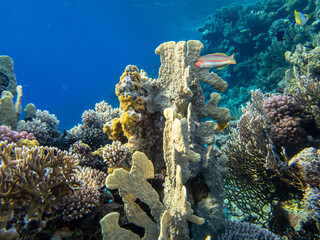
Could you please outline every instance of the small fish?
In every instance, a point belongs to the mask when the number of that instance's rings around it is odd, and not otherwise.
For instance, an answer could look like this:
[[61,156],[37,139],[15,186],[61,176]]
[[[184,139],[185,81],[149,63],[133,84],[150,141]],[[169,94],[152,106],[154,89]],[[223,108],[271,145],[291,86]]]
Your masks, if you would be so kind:
[[207,240],[211,240],[211,236],[209,235],[204,239]]
[[302,12],[298,12],[295,10],[294,14],[296,23],[301,26],[304,26],[308,20],[309,19],[309,15],[301,13]]
[[275,34],[277,41],[283,41],[284,40],[284,36],[285,32],[284,30],[280,30],[275,33]]
[[234,58],[235,53],[233,54],[229,57],[225,54],[221,53],[216,53],[212,54],[209,54],[201,57],[196,60],[195,59],[194,65],[200,68],[213,69],[222,69],[230,64],[236,64],[236,62]]

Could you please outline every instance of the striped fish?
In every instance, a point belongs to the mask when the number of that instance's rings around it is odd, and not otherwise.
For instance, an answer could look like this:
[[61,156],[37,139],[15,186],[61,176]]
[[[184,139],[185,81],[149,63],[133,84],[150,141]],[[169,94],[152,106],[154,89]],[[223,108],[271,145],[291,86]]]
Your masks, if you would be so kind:
[[235,53],[228,57],[226,54],[220,53],[215,53],[213,54],[209,54],[201,57],[197,59],[194,63],[194,65],[200,68],[213,69],[222,69],[230,64],[236,64],[236,62],[234,58]]

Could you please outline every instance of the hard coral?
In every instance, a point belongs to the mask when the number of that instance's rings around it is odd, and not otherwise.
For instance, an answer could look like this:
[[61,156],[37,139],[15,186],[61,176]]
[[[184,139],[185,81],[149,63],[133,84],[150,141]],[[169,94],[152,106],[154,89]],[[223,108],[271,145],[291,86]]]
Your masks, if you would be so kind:
[[68,221],[78,219],[82,217],[89,212],[100,203],[99,196],[100,198],[100,193],[99,189],[104,186],[104,183],[106,178],[106,174],[98,170],[88,167],[84,167],[79,170],[75,175],[76,181],[80,182],[80,186],[73,191],[69,192],[69,194],[63,197],[60,206],[63,210],[62,214],[63,220]]
[[257,225],[244,222],[241,222],[227,221],[226,226],[225,232],[222,234],[218,236],[218,240],[231,240],[235,239],[240,240],[255,240],[259,239],[268,240],[281,240],[281,237],[274,234],[268,230],[261,227]]
[[0,125],[0,141],[17,142],[21,139],[35,140],[36,139],[33,133],[29,133],[25,131],[20,132],[20,133],[10,129],[9,127],[2,125]]
[[126,161],[129,155],[129,151],[127,147],[125,145],[118,141],[114,141],[111,145],[109,144],[104,147],[102,151],[102,155],[105,162],[111,167],[116,167],[122,164],[127,164],[127,163],[123,161]]
[[301,106],[297,103],[293,97],[284,95],[276,95],[278,96],[273,96],[266,99],[263,107],[267,117],[271,125],[270,136],[274,143],[281,147],[282,146],[289,150],[295,149],[297,146],[306,140],[306,134],[304,130],[301,125],[303,118]]
[[[13,143],[0,142],[0,156],[1,160],[0,171],[0,196],[1,198],[0,213],[5,215],[0,217],[4,220],[1,226],[4,227],[7,221],[14,217],[21,212],[17,211],[13,212],[13,210],[24,208],[26,211],[26,220],[37,220],[41,226],[45,220],[44,213],[51,210],[52,207],[56,206],[60,199],[74,187],[78,185],[75,179],[75,175],[78,169],[78,160],[67,152],[51,147],[15,148]],[[3,208],[7,209],[5,212]]]

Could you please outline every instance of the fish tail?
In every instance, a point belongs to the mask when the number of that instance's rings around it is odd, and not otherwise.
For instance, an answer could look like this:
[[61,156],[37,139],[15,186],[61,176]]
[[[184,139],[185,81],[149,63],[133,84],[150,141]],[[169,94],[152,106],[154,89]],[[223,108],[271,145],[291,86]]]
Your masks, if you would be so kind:
[[232,64],[236,64],[236,62],[234,58],[235,53],[233,53],[229,58],[231,62],[229,63]]

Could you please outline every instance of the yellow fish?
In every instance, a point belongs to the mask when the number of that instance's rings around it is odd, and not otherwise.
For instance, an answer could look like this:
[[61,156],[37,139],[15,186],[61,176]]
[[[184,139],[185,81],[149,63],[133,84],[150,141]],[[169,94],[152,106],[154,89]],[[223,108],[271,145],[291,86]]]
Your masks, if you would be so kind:
[[305,14],[302,13],[295,10],[294,14],[296,23],[301,26],[304,26],[308,20],[309,19],[309,15]]
[[204,239],[207,240],[211,240],[211,236],[209,235]]

